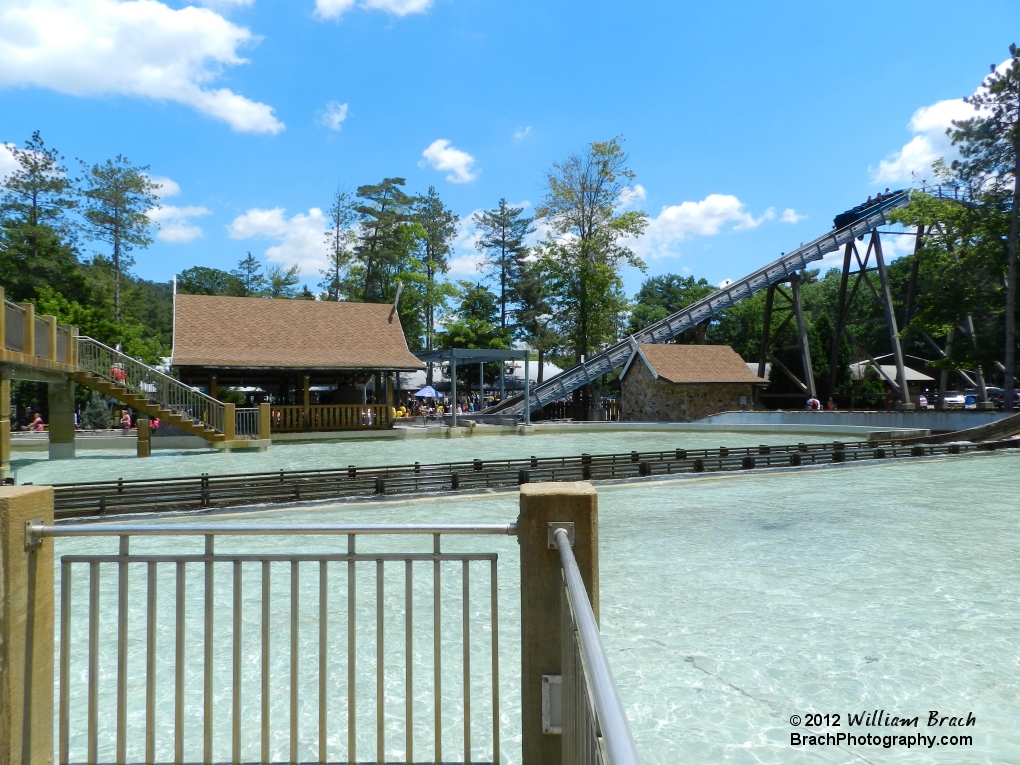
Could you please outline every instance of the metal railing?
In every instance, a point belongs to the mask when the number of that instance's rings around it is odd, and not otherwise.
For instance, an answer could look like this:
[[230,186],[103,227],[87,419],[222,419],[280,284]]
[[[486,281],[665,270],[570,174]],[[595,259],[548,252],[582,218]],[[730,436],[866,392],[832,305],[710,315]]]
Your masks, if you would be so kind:
[[239,408],[235,409],[235,438],[242,439],[256,439],[260,438],[260,409],[257,407],[253,408]]
[[[497,554],[441,552],[443,535],[517,535],[516,524],[259,525],[251,524],[48,525],[36,523],[27,528],[27,542],[50,537],[115,537],[120,541],[116,554],[67,554],[60,556],[58,756],[59,763],[226,761],[364,761],[364,747],[374,738],[374,761],[387,763],[402,746],[402,759],[415,763],[415,748],[432,748],[431,760],[449,763],[451,744],[463,743],[463,762],[500,762]],[[479,746],[472,740],[473,701],[478,701],[479,680],[471,673],[479,654],[488,654],[491,671],[491,747]],[[431,552],[359,551],[357,537],[368,535],[425,535],[433,539]],[[183,539],[164,549],[147,544],[145,553],[131,550],[132,537],[197,537],[204,539],[204,549],[188,553]],[[472,587],[472,563],[488,564],[488,609],[477,607],[481,587]],[[292,537],[322,537],[328,540],[325,551],[294,553]],[[458,619],[444,605],[444,584],[461,593]],[[225,537],[246,537],[255,549],[217,549]],[[451,665],[460,672],[461,693],[447,691]],[[374,621],[375,637],[365,643],[358,627]],[[395,684],[403,686],[403,711],[394,709]],[[202,608],[188,609],[196,584]],[[431,569],[431,580],[420,586],[422,569]],[[365,705],[374,713],[374,725],[366,725]],[[460,627],[459,645],[446,626]],[[330,543],[346,537],[346,552]],[[433,730],[420,717],[426,706]],[[73,604],[86,599],[87,614]],[[403,632],[402,641],[393,641],[392,631]],[[450,578],[450,563],[461,569]],[[195,661],[199,642],[203,659]]]
[[611,671],[591,604],[571,547],[568,531],[559,527],[553,534],[562,565],[563,585],[561,592],[562,702],[563,762],[573,765],[638,765],[639,759],[628,721]]
[[320,431],[389,427],[391,423],[391,406],[384,404],[337,405],[275,405],[271,406],[271,430],[279,432]]
[[219,433],[224,433],[224,403],[188,386],[175,379],[89,337],[78,336],[78,366],[110,383],[125,388],[128,393],[144,398],[161,408],[207,426]]
[[10,350],[23,351],[25,346],[24,320],[27,312],[20,305],[4,300],[5,320],[4,347]]
[[35,356],[41,358],[50,358],[50,340],[49,323],[45,320],[37,316],[34,321],[35,323]]
[[[779,258],[760,269],[719,289],[708,296],[630,336],[544,383],[530,388],[530,405],[533,410],[553,401],[565,398],[573,391],[626,364],[634,353],[637,345],[666,342],[775,283],[781,282],[845,244],[885,223],[887,211],[906,205],[909,201],[909,192],[902,192],[891,195],[867,210],[866,214],[858,220],[838,230],[827,233]],[[517,395],[494,406],[493,412],[524,412],[524,396]]]

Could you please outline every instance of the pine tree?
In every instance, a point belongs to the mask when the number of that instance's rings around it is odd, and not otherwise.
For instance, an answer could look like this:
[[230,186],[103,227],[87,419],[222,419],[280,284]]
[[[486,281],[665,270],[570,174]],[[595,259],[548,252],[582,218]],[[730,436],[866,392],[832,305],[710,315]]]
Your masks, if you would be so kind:
[[330,229],[326,232],[326,243],[328,248],[327,267],[319,271],[323,278],[318,285],[324,292],[324,300],[341,301],[345,291],[345,283],[348,279],[350,266],[354,258],[353,248],[357,238],[356,226],[357,218],[349,193],[338,187],[329,210]]
[[264,296],[267,288],[266,276],[261,273],[261,263],[248,251],[246,257],[238,261],[238,268],[230,272],[232,276],[236,277],[240,284],[241,296],[248,297],[259,297]]
[[449,272],[448,258],[451,251],[451,243],[456,234],[457,216],[442,203],[434,187],[430,187],[426,195],[416,198],[412,216],[420,228],[420,258],[425,278],[423,300],[426,349],[432,350],[435,333],[436,312],[456,291],[447,281],[437,282],[437,276]]
[[491,270],[493,278],[499,285],[500,328],[507,328],[508,305],[511,301],[515,285],[520,279],[520,271],[531,250],[525,245],[525,238],[534,231],[533,218],[523,216],[523,208],[508,206],[505,199],[501,198],[496,208],[475,214],[473,219],[481,234],[476,247],[485,257],[483,267]]
[[363,283],[360,296],[364,302],[388,302],[395,295],[397,275],[404,270],[415,244],[415,232],[408,229],[411,220],[410,209],[414,200],[400,189],[405,183],[404,178],[385,178],[380,184],[359,186],[355,195],[364,202],[354,208],[360,220],[360,236],[355,248],[355,255],[363,270]]
[[269,270],[266,277],[267,287],[266,292],[268,297],[292,299],[296,297],[298,293],[297,286],[300,280],[300,266],[295,264],[286,269],[278,265],[272,266]]
[[150,221],[146,213],[159,203],[155,193],[159,187],[146,176],[149,166],[134,166],[124,155],[118,155],[115,159],[91,166],[82,163],[86,170],[83,192],[83,214],[92,238],[106,242],[111,246],[114,278],[113,314],[116,324],[121,322],[121,276],[134,262],[127,253],[137,247],[146,247],[152,242],[149,232]]

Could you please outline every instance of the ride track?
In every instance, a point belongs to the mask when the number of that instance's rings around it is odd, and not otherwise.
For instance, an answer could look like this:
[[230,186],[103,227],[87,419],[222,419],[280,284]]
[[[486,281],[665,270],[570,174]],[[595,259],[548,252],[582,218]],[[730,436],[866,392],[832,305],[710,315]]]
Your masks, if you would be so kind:
[[[775,284],[788,280],[807,266],[855,239],[867,235],[886,223],[886,214],[891,210],[903,207],[909,202],[911,191],[905,190],[896,192],[854,214],[856,218],[853,222],[799,247],[767,265],[615,344],[596,355],[530,390],[531,410],[540,409],[547,404],[564,398],[572,392],[625,365],[641,344],[664,343],[710,319],[737,303]],[[524,394],[517,394],[486,410],[486,414],[508,413],[524,414]]]

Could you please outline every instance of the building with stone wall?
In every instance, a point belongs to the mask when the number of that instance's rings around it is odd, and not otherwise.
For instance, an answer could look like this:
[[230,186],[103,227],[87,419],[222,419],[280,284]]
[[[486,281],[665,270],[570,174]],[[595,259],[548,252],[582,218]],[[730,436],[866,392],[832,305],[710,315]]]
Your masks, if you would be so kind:
[[736,352],[728,346],[657,344],[639,345],[621,374],[620,420],[624,421],[651,422],[690,422],[721,412],[752,408],[755,386],[767,386],[768,381],[754,375]]

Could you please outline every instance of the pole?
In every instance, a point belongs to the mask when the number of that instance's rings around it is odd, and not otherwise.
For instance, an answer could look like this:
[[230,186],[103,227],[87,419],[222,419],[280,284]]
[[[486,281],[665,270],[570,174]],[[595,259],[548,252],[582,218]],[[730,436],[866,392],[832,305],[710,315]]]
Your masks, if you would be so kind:
[[450,365],[451,381],[451,401],[452,427],[457,427],[457,377],[456,373],[457,369],[455,351],[451,351]]
[[530,389],[530,350],[527,349],[524,360],[524,376],[525,408],[525,425],[531,425],[531,420],[530,414],[531,410]]
[[484,362],[479,362],[479,410],[480,412],[483,405],[484,393]]
[[800,289],[800,278],[796,274],[791,277],[791,281],[798,332],[804,378],[810,398],[817,398],[816,388],[813,373],[810,351],[810,347],[802,305]]

